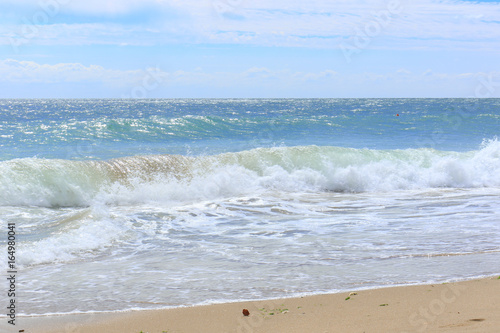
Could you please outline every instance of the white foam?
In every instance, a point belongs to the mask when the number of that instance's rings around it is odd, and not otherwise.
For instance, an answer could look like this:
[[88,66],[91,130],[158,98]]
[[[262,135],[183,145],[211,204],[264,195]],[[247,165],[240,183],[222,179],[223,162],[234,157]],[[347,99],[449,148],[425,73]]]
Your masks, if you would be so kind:
[[68,262],[85,257],[91,258],[101,250],[112,245],[114,241],[123,237],[127,230],[125,226],[118,221],[113,220],[105,208],[96,206],[92,209],[91,213],[82,218],[75,221],[76,223],[64,225],[37,241],[25,242],[20,242],[18,248],[18,264],[22,267],[41,264],[63,262]]
[[131,157],[104,162],[79,162],[56,160],[25,159],[0,162],[0,205],[53,207],[62,206],[89,206],[99,201],[114,205],[125,205],[151,202],[174,203],[207,200],[236,196],[257,195],[265,191],[292,192],[312,191],[371,192],[433,188],[468,188],[500,186],[500,143],[496,139],[484,143],[480,150],[469,152],[442,152],[429,149],[413,149],[388,151],[309,146],[303,147],[286,147],[262,149],[195,158],[165,155]]

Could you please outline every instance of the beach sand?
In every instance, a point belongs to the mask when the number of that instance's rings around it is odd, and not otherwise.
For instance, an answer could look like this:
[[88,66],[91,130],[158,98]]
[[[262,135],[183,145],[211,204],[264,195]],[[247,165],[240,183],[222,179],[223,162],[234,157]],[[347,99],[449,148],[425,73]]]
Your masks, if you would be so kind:
[[[206,333],[239,332],[321,332],[364,332],[368,333],[409,332],[466,332],[495,333],[500,332],[500,278],[497,276],[488,278],[454,283],[396,287],[357,291],[356,293],[341,293],[262,301],[241,302],[160,310],[134,311],[115,313],[30,317],[20,317],[15,332],[24,329],[24,332],[106,333],[119,332],[179,333],[200,332]],[[245,317],[242,312],[246,308],[250,314]]]

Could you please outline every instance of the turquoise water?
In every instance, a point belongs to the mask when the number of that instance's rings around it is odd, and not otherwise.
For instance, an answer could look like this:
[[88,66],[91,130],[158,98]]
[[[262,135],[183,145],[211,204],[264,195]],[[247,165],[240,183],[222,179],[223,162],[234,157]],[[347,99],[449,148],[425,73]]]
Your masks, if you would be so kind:
[[3,225],[15,221],[18,235],[19,290],[23,290],[21,313],[31,314],[106,311],[152,308],[341,291],[380,286],[471,278],[500,273],[500,143],[497,139],[500,129],[500,99],[279,99],[211,100],[176,99],[172,100],[0,100],[0,217]]
[[434,148],[440,150],[453,150],[462,151],[478,149],[483,139],[491,139],[498,134],[500,101],[496,99],[467,100],[463,99],[310,99],[191,100],[0,100],[1,160],[30,157],[73,159],[106,159],[143,154],[172,154],[193,155],[240,151],[263,147],[309,145],[380,149]]

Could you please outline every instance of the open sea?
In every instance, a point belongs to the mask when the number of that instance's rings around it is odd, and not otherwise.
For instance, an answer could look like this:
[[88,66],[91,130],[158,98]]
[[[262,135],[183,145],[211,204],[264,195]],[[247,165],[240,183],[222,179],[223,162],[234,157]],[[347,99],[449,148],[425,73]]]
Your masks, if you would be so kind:
[[[500,140],[500,99],[159,99],[15,100],[1,99],[0,104],[0,216],[3,277],[7,273],[7,223],[16,223],[17,314],[25,315],[146,309],[316,294],[398,285],[435,283],[489,276],[500,273]],[[2,293],[8,289],[7,280],[3,278]]]

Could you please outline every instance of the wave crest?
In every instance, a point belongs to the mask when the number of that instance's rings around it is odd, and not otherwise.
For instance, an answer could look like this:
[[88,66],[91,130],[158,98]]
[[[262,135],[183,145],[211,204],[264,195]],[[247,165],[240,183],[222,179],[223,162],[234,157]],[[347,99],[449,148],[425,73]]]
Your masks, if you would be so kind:
[[31,158],[0,162],[0,206],[39,206],[48,207],[71,206],[88,206],[97,201],[116,205],[146,202],[170,202],[208,200],[223,197],[243,195],[258,195],[267,191],[299,192],[305,191],[371,192],[443,187],[448,188],[500,187],[500,143],[496,139],[485,142],[480,150],[468,152],[447,152],[428,149],[379,150],[310,146],[267,148],[211,156],[189,157],[174,155],[135,156],[104,161],[85,161],[51,160]]

